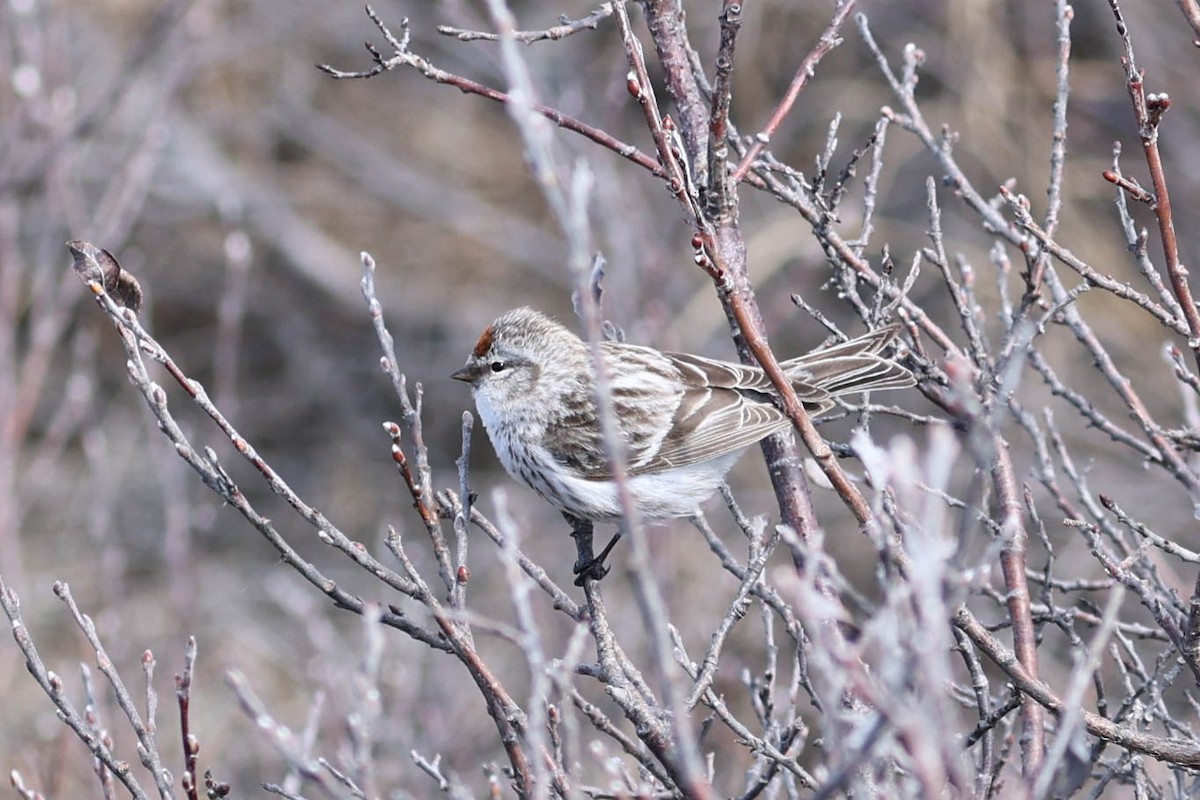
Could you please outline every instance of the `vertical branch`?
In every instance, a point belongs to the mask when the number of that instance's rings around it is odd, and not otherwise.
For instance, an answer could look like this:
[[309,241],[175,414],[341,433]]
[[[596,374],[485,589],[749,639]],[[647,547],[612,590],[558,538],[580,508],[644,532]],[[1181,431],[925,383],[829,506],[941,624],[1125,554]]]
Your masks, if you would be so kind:
[[[712,278],[732,329],[739,357],[744,363],[755,364],[758,356],[747,340],[752,338],[766,348],[765,327],[749,280],[744,240],[734,214],[729,214],[715,226],[686,190],[687,183],[665,134],[663,121],[656,105],[640,48],[630,31],[623,5],[617,3],[616,19],[624,41],[632,72],[631,89],[641,104],[650,130],[671,183],[671,189],[680,202],[692,215],[697,232],[693,239],[696,263]],[[761,445],[780,509],[782,521],[805,539],[816,527],[816,521],[798,447],[788,436],[778,435],[765,439]],[[658,53],[684,53],[690,50],[682,24],[664,2],[647,2],[644,6]],[[682,96],[703,105],[699,90],[691,94],[686,88],[694,85],[694,76],[672,76],[668,68],[668,85],[678,105]],[[658,42],[661,37],[672,38],[670,42]],[[684,146],[691,147],[685,135]],[[736,204],[732,194],[727,201]]]
[[686,36],[686,16],[682,4],[674,0],[643,0],[643,9],[650,34],[663,70],[667,89],[678,110],[680,118],[678,123],[687,156],[687,166],[698,186],[709,186],[708,162],[710,114],[700,86],[691,69],[691,57],[693,50]]
[[[1000,513],[1002,544],[1000,559],[1006,587],[1006,601],[1012,626],[1015,653],[1022,666],[1034,678],[1039,677],[1036,631],[1033,624],[1030,593],[1026,576],[1028,535],[1023,523],[1022,503],[1007,442],[998,433],[993,440],[995,455],[992,472]],[[1056,230],[1061,207],[1066,145],[1071,43],[1070,30],[1074,10],[1063,0],[1056,4],[1058,31],[1057,89],[1054,110],[1054,123],[1051,150],[1047,211],[1044,219],[1048,237]],[[1044,710],[1032,697],[1025,695],[1021,703],[1022,736],[1021,740],[1023,773],[1028,779],[1039,775],[1045,753]],[[1007,325],[1009,341],[1015,343],[1022,338],[1022,322],[1027,316],[1039,291],[1049,264],[1050,253],[1043,249],[1034,260],[1026,276],[1026,289],[1017,318]]]
[[468,533],[473,503],[473,493],[470,487],[469,472],[471,445],[474,417],[469,411],[464,411],[462,417],[462,447],[460,456],[455,462],[458,470],[460,506],[452,519],[456,545],[454,558],[455,572],[455,586],[451,593],[451,606],[458,612],[466,609],[466,587],[471,575],[467,564],[469,539]]
[[727,169],[728,153],[729,114],[732,97],[732,77],[736,40],[741,24],[742,6],[740,0],[725,0],[720,17],[721,38],[716,61],[716,69],[712,95],[712,107],[709,125],[708,159],[709,175],[706,213],[719,225],[730,222],[736,215],[737,197]]
[[1161,120],[1171,105],[1171,99],[1165,94],[1145,94],[1144,71],[1137,67],[1134,56],[1131,37],[1120,10],[1117,0],[1108,0],[1124,47],[1122,65],[1126,74],[1127,88],[1133,107],[1135,120],[1154,188],[1154,199],[1152,206],[1159,229],[1169,281],[1173,291],[1181,306],[1189,329],[1188,347],[1192,350],[1196,363],[1200,367],[1200,312],[1196,307],[1188,280],[1189,269],[1181,263],[1166,176],[1158,141]]
[[[1023,669],[1036,681],[1039,675],[1036,632],[1034,628],[1028,583],[1026,578],[1028,535],[1024,525],[1021,498],[1006,440],[996,433],[993,439],[994,455],[992,478],[1000,508],[1002,545],[1000,560],[1006,588],[1006,602],[1012,626],[1015,653]],[[1022,722],[1022,765],[1025,776],[1031,778],[1040,771],[1045,749],[1043,708],[1033,697],[1026,695],[1022,700],[1021,712]]]
[[198,800],[197,781],[199,742],[190,729],[190,715],[191,691],[197,648],[196,638],[192,636],[188,640],[185,651],[184,665],[182,671],[175,676],[176,695],[180,717],[180,730],[184,759],[184,771],[181,777],[181,783],[189,800]]

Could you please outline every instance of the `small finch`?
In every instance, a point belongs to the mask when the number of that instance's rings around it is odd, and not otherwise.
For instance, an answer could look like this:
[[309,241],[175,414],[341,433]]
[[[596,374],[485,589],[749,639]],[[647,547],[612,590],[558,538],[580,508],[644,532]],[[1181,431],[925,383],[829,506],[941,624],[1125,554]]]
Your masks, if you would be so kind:
[[[603,560],[615,541],[597,558],[591,556],[591,521],[616,521],[621,515],[618,492],[602,437],[596,402],[596,385],[588,344],[561,324],[530,308],[509,311],[482,332],[466,364],[451,377],[471,384],[477,410],[502,465],[511,476],[530,487],[563,513],[574,529],[580,556],[574,568],[580,578],[604,576]],[[652,519],[692,516],[719,487],[725,475],[745,449],[772,434],[788,429],[792,423],[776,405],[774,386],[760,368],[618,342],[598,344],[607,373],[617,430],[627,462],[627,487],[640,512]],[[817,415],[834,407],[833,398],[846,394],[912,386],[912,373],[880,353],[895,340],[899,329],[893,326],[780,363],[809,414]]]

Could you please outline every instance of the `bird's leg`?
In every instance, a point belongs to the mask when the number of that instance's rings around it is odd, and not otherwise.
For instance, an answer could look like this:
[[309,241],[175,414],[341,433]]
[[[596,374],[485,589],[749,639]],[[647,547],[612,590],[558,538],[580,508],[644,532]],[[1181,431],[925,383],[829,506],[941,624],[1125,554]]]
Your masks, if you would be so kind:
[[575,585],[580,586],[587,580],[600,580],[610,571],[604,562],[620,537],[619,531],[597,557],[593,553],[593,522],[564,512],[563,516],[572,527],[571,537],[575,540],[577,551],[577,560],[573,567],[573,571],[576,576]]

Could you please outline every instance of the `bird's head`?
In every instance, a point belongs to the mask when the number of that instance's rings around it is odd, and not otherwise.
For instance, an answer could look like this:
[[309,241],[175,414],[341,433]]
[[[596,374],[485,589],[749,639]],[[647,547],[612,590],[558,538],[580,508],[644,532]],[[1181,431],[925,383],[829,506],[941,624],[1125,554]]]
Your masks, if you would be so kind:
[[528,308],[519,308],[506,313],[484,330],[464,366],[452,374],[452,378],[471,384],[477,403],[484,402],[498,409],[511,408],[542,402],[550,397],[548,389],[556,376],[570,373],[581,365],[586,370],[586,348],[577,336],[547,316]]

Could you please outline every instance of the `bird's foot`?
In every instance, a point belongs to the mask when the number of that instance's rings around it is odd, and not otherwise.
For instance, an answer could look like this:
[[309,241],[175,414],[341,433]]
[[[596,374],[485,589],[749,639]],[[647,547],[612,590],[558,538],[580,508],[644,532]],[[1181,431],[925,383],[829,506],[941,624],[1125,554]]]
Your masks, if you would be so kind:
[[604,563],[621,536],[619,530],[598,556],[593,554],[593,525],[591,521],[564,514],[572,528],[572,536],[576,542],[577,552],[577,559],[573,567],[573,572],[576,576],[574,584],[582,587],[587,580],[601,580],[611,569]]
[[573,573],[575,574],[574,585],[581,587],[588,581],[599,581],[610,572],[610,568],[604,564],[601,560],[594,558],[587,561],[577,561],[573,567]]
[[[582,552],[573,567],[573,571],[576,576],[575,585],[582,586],[586,580],[600,580],[608,574],[611,569],[605,563],[608,556],[622,535],[618,531],[599,555],[585,558]],[[590,533],[587,545],[588,554],[591,552]]]

